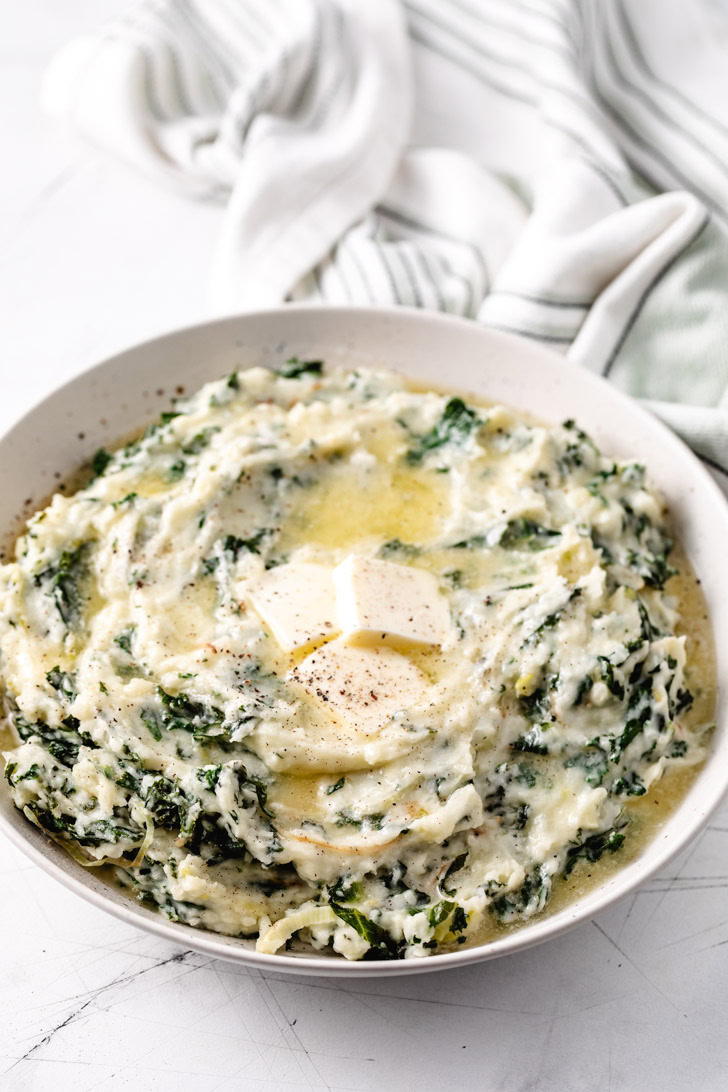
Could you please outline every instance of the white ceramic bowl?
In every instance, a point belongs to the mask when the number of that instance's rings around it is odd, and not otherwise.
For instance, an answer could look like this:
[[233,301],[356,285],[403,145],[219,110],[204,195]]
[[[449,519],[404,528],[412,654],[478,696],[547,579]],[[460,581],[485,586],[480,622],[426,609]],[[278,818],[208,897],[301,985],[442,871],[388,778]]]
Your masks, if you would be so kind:
[[127,922],[189,948],[229,960],[280,971],[333,975],[388,975],[450,968],[511,953],[555,936],[602,910],[660,869],[694,837],[720,803],[728,786],[728,688],[723,684],[728,668],[728,571],[724,549],[728,538],[728,505],[709,474],[679,439],[615,387],[532,343],[453,318],[420,311],[289,306],[183,329],[136,347],[103,362],[51,394],[0,440],[0,502],[5,524],[5,548],[18,529],[18,515],[29,515],[57,488],[58,476],[69,474],[101,446],[109,446],[156,416],[172,396],[232,371],[256,364],[277,364],[292,355],[324,359],[329,365],[390,367],[417,380],[473,392],[555,423],[574,416],[607,454],[639,459],[667,497],[679,535],[703,584],[711,615],[718,655],[719,699],[713,752],[686,797],[641,855],[595,890],[559,912],[480,947],[409,961],[350,963],[337,956],[317,954],[266,955],[255,953],[254,942],[226,937],[174,923],[127,898],[84,869],[22,817],[3,788],[0,792],[0,826],[13,842],[48,873],[91,902]]

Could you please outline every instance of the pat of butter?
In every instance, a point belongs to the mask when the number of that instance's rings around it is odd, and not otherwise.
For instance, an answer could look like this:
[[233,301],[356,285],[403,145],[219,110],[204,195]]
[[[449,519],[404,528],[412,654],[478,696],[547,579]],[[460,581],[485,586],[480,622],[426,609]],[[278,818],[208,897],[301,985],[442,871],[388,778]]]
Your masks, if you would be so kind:
[[441,645],[448,634],[450,626],[449,610],[445,598],[440,594],[436,578],[427,571],[386,561],[358,557],[351,555],[334,570],[338,614],[341,630],[346,638],[370,641],[399,641],[412,644]]
[[251,591],[251,602],[263,621],[271,630],[279,646],[286,652],[292,652],[324,637],[330,637],[339,631],[336,609],[336,596],[331,572],[326,566],[305,562],[294,562],[268,570]]
[[421,700],[429,685],[426,676],[404,656],[389,648],[351,646],[340,637],[311,653],[291,673],[291,677],[301,684],[313,696],[326,703],[331,711],[341,717],[345,724],[356,731],[370,735],[381,729],[395,713],[406,709]]

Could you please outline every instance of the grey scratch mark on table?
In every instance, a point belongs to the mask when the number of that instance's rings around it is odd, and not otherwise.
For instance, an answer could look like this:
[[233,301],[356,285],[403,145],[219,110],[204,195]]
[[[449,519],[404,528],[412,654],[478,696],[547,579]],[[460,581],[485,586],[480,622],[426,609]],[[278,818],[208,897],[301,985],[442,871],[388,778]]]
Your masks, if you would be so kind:
[[648,984],[674,1008],[676,1012],[680,1012],[678,1007],[667,994],[659,988],[647,974],[625,951],[602,927],[595,919],[592,923],[597,930],[607,941],[623,958],[627,962],[635,969]]
[[[287,1025],[294,1037],[309,1060],[319,1078],[323,1083],[325,1088],[330,1091],[330,1086],[323,1078],[307,1047],[303,1043],[293,1024],[288,1023],[287,1019],[275,995],[270,982],[268,982],[262,972],[258,972],[259,981],[263,989],[275,1007],[276,1011]],[[264,1001],[267,1006],[268,1002],[264,995]]]
[[[414,998],[399,994],[378,992],[367,990],[364,996],[383,998],[424,1005],[433,1005],[439,1008],[446,1007],[477,1011],[503,1013],[510,1013],[514,1015],[539,1015],[539,1009],[504,1008],[487,1005],[448,1001],[441,998],[434,1000],[423,998]],[[306,984],[309,989],[336,991],[344,992],[351,997],[358,999],[362,992],[353,989],[347,990],[343,987],[342,983],[336,980],[320,982],[309,980]],[[285,977],[276,979],[285,981]]]
[[171,963],[180,963],[193,953],[189,951],[183,951],[132,974],[113,979],[106,985],[90,992],[87,998],[64,1019],[54,1027],[29,1049],[14,1065],[17,1065],[31,1057],[38,1049],[51,1041],[56,1033],[60,1031],[79,1016],[94,1002],[100,997],[115,987],[131,982],[150,972]]

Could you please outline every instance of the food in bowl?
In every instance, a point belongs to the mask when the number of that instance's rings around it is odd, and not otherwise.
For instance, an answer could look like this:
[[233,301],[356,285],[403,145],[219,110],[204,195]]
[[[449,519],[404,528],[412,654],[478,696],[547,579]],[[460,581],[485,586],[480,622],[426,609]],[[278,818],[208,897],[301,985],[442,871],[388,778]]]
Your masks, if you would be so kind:
[[502,406],[415,387],[389,371],[327,371],[320,362],[293,359],[279,372],[257,366],[205,386],[115,453],[97,452],[90,481],[71,496],[56,495],[17,541],[16,560],[0,569],[0,676],[16,745],[6,752],[6,775],[15,805],[85,866],[113,866],[118,882],[174,920],[228,935],[255,936],[259,951],[273,953],[292,943],[331,949],[349,959],[415,958],[482,940],[489,930],[519,925],[543,911],[552,893],[568,893],[586,868],[597,875],[639,835],[639,803],[698,768],[709,744],[715,681],[701,590],[679,550],[676,574],[664,507],[639,464],[607,459],[572,420],[550,429]]

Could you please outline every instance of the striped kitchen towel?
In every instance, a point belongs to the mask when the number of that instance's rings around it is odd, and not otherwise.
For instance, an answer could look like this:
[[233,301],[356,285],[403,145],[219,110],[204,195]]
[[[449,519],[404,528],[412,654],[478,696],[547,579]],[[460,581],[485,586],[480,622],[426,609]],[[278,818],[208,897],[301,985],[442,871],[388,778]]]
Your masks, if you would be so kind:
[[63,50],[50,67],[44,89],[45,105],[88,139],[168,186],[225,202],[219,245],[211,278],[211,301],[218,313],[244,310],[289,299],[424,306],[461,314],[545,343],[646,401],[716,469],[728,471],[728,69],[728,4],[707,0],[341,0],[145,0],[125,17]]

